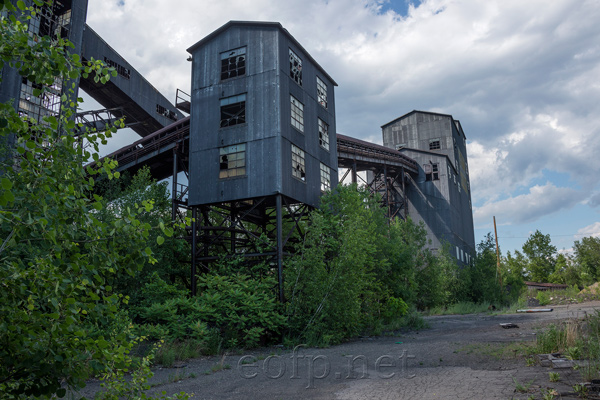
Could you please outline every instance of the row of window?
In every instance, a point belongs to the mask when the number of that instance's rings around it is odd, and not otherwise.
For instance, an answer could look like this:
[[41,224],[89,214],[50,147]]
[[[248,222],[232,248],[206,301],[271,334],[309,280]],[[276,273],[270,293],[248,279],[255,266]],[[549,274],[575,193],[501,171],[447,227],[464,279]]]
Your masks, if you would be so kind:
[[[304,133],[304,107],[302,103],[294,97],[295,96],[290,95],[290,99],[291,107],[290,105],[291,115],[291,125],[295,128]],[[327,123],[319,118],[318,119],[319,143],[322,148],[329,151],[329,135],[328,131],[329,127]]]
[[460,261],[467,264],[471,264],[472,260],[472,258],[469,253],[465,252],[457,246],[456,247],[456,258]]
[[[246,175],[246,144],[238,144],[230,146],[219,148],[219,159],[220,163],[219,178],[223,179]],[[292,176],[304,182],[306,181],[306,173],[305,152],[298,147],[292,144],[291,146],[292,158]],[[331,187],[331,175],[330,168],[324,164],[320,162],[320,177],[321,191],[328,191]]]
[[[220,127],[227,127],[245,123],[246,121],[246,93],[226,98],[220,99]],[[291,126],[304,133],[304,105],[298,100],[294,96],[290,95]],[[329,127],[326,122],[318,118],[319,145],[329,152],[329,135],[328,131]]]
[[[221,62],[221,73],[220,77],[221,81],[246,75],[246,47],[239,48],[224,52],[220,54]],[[302,59],[293,51],[289,48],[289,70],[290,78],[299,85],[303,86],[302,69]],[[328,105],[327,98],[327,84],[317,76],[316,81],[317,102],[326,109]]]

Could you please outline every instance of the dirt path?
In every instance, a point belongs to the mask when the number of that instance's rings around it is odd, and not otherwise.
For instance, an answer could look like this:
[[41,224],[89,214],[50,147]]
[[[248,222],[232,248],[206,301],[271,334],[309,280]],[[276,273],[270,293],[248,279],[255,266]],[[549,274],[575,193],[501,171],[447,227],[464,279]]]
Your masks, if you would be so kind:
[[[157,368],[152,382],[156,384],[153,390],[171,393],[182,391],[194,394],[194,399],[330,399],[358,400],[367,399],[525,399],[531,396],[541,400],[543,390],[553,388],[565,398],[575,398],[570,394],[573,385],[581,380],[578,370],[559,370],[561,381],[551,384],[548,372],[553,370],[539,366],[527,367],[524,359],[516,359],[512,353],[519,347],[518,342],[535,340],[536,329],[553,322],[570,318],[580,318],[600,308],[600,301],[573,305],[555,306],[552,313],[494,315],[440,316],[427,318],[430,329],[401,335],[366,338],[326,349],[300,347],[292,351],[277,348],[220,357],[210,357],[188,361],[182,368]],[[512,322],[520,327],[513,329],[502,329],[499,323]],[[529,393],[515,392],[518,383],[529,387]],[[85,391],[89,394],[97,384],[92,383]]]

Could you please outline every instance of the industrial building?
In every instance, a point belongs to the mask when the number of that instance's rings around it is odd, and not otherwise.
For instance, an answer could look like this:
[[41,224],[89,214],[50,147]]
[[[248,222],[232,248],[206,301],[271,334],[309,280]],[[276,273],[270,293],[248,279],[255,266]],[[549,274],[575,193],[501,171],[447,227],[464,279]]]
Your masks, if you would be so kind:
[[[278,272],[282,301],[283,257],[294,249],[289,246],[302,232],[301,220],[318,204],[322,193],[335,187],[342,169],[358,183],[358,171],[368,171],[366,185],[374,192],[380,193],[389,218],[410,218],[425,224],[432,248],[439,249],[448,242],[460,263],[469,264],[475,252],[465,136],[460,123],[447,114],[413,111],[383,126],[383,146],[336,134],[334,80],[281,24],[270,22],[231,21],[189,48],[192,64],[190,96],[179,91],[174,104],[167,100],[120,55],[85,23],[87,1],[60,0],[53,9],[45,9],[38,25],[32,24],[32,41],[37,35],[56,34],[68,36],[84,60],[98,59],[115,68],[118,74],[104,86],[83,77],[78,85],[106,109],[79,113],[77,122],[100,129],[120,117],[143,138],[108,156],[119,161],[119,169],[134,172],[146,164],[158,180],[172,176],[173,218],[183,211],[192,213],[194,221],[188,232],[192,248],[192,277],[226,254],[242,256],[249,261],[268,260]],[[58,111],[56,101],[32,96],[32,84],[20,78],[14,69],[6,67],[0,89],[0,101],[12,101],[21,114],[39,119]],[[187,180],[179,183],[178,174],[184,171]],[[261,236],[269,239],[268,245],[256,242]],[[56,95],[60,100],[61,88],[57,88]],[[209,215],[219,215],[218,222]]]
[[288,32],[278,23],[246,22],[229,22],[187,50],[192,56],[190,144],[190,183],[202,181],[202,185],[190,185],[188,202],[189,206],[219,203],[281,194],[296,202],[317,207],[322,190],[330,190],[337,182],[337,149],[330,137],[336,128],[335,121],[334,81]]
[[394,149],[416,161],[419,166],[419,174],[413,178],[407,194],[407,202],[408,214],[412,220],[425,225],[430,243],[430,248],[437,251],[446,244],[450,246],[450,251],[461,264],[470,264],[475,253],[475,249],[471,193],[467,156],[466,137],[459,121],[454,119],[451,115],[421,111],[412,111],[382,126],[383,142],[384,146]]

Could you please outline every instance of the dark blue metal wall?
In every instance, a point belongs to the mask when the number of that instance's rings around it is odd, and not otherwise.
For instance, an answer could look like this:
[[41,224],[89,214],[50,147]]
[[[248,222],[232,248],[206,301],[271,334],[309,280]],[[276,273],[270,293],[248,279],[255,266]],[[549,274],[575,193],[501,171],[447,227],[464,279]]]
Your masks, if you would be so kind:
[[[193,59],[192,78],[190,141],[190,183],[189,204],[193,206],[282,194],[299,202],[314,206],[318,205],[320,194],[320,162],[330,167],[332,185],[337,184],[337,156],[335,142],[335,123],[334,82],[301,46],[277,23],[230,22],[189,49]],[[231,178],[219,178],[219,148],[244,143],[246,147],[246,171],[244,175]],[[246,123],[220,127],[220,99],[246,94]],[[221,81],[221,53],[236,49],[246,47],[246,74]],[[292,143],[305,151],[306,177],[305,182],[292,176]],[[304,104],[304,133],[291,126],[290,106],[290,93]],[[303,83],[301,87],[289,76],[289,52],[290,48],[303,60]],[[320,148],[317,116],[329,124],[330,142],[329,152]],[[317,101],[316,76],[327,84],[329,102],[326,111]]]

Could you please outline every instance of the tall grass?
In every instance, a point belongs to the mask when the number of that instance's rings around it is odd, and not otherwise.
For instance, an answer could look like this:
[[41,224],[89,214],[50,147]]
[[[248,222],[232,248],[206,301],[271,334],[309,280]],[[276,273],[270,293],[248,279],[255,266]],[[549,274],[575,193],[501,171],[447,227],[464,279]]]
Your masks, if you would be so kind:
[[440,306],[431,308],[427,313],[427,315],[458,315],[473,314],[482,313],[490,311],[490,303],[459,302],[445,307]]
[[194,340],[189,340],[185,341],[165,342],[157,351],[154,358],[154,364],[160,364],[165,367],[170,367],[177,361],[182,361],[199,357],[202,355],[207,353],[205,346]]
[[567,356],[572,359],[584,359],[588,361],[581,367],[581,372],[584,379],[588,380],[600,378],[600,310],[596,310],[595,314],[587,317],[583,320],[569,320],[563,323],[550,325],[542,331],[538,333],[537,337],[536,346],[532,349],[534,353],[552,353],[559,352]]

